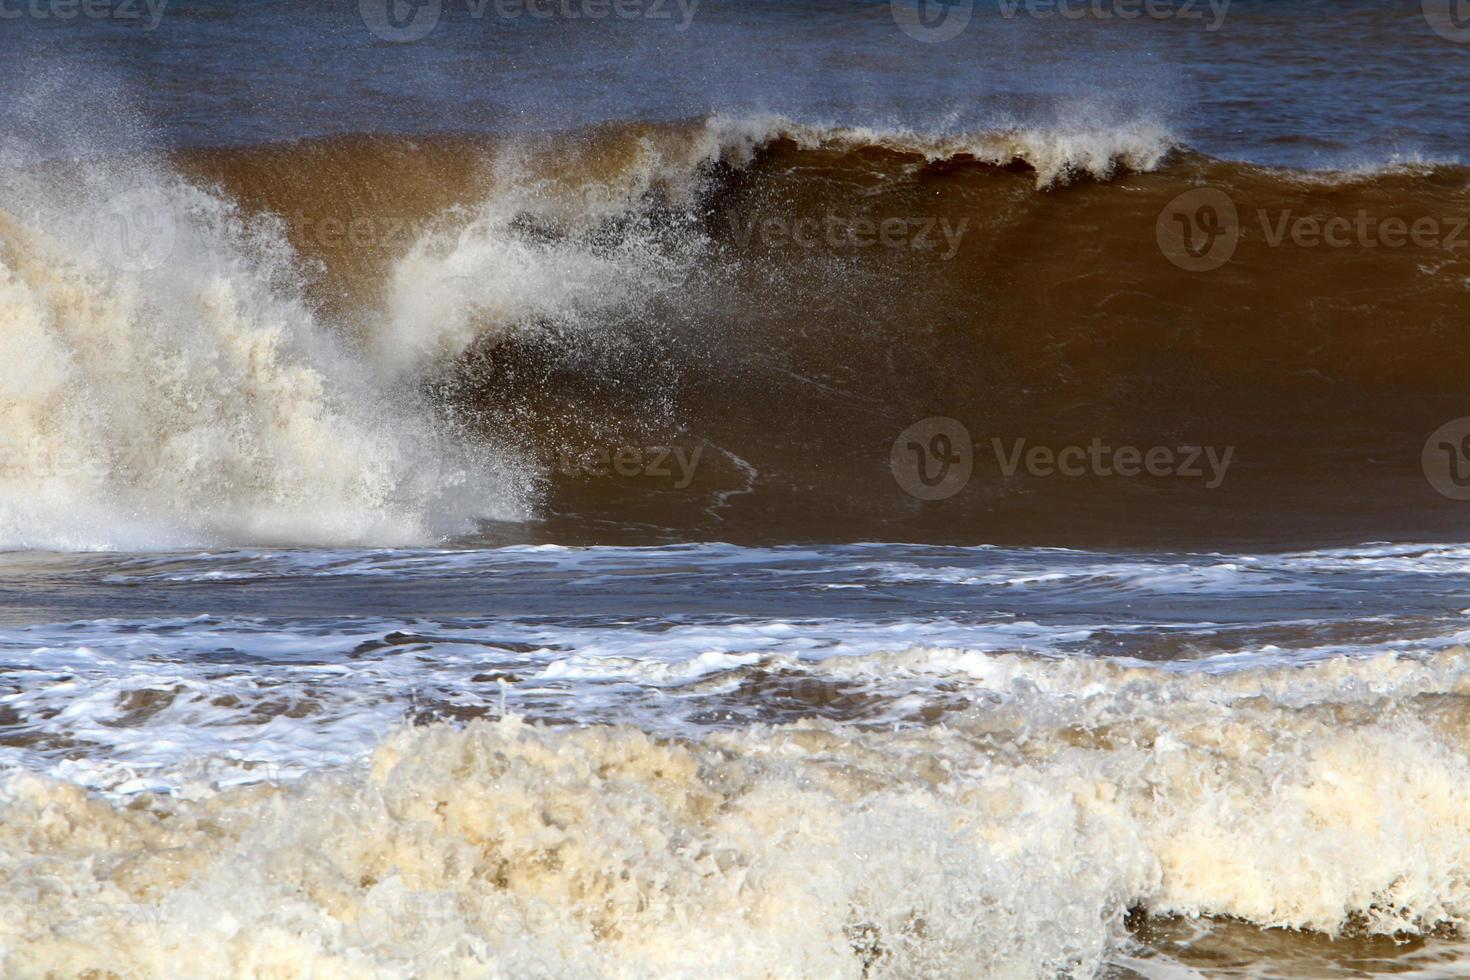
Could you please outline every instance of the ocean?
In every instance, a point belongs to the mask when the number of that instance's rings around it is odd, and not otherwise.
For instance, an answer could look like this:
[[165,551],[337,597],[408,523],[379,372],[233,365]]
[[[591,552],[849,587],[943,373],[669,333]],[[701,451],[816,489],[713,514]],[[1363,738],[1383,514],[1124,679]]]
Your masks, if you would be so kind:
[[19,977],[1470,977],[1470,346],[1470,18],[1451,0],[294,0],[0,0],[0,975]]

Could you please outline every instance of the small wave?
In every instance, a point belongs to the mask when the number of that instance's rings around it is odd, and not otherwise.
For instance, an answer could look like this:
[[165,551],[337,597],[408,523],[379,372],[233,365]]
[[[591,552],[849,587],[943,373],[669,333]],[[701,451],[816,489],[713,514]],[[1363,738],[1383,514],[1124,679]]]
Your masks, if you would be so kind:
[[964,159],[997,166],[1020,164],[1035,173],[1037,188],[1047,188],[1081,176],[1104,181],[1124,171],[1145,172],[1156,169],[1180,145],[1166,129],[1148,121],[1105,127],[1082,124],[1019,128],[974,133],[934,134],[899,128],[806,123],[780,117],[746,118],[717,116],[704,123],[724,159],[734,152],[747,160],[759,148],[786,139],[805,149],[840,148],[850,150],[881,149],[916,156],[929,163]]

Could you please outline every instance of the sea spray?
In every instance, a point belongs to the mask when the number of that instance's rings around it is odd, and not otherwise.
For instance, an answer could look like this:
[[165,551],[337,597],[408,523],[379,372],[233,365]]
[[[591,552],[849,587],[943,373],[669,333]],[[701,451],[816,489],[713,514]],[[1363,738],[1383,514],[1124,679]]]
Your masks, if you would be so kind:
[[[160,170],[94,165],[49,183],[41,176],[18,182],[0,200],[0,333],[11,353],[0,376],[5,418],[0,474],[0,545],[65,549],[148,548],[249,543],[420,543],[473,530],[475,519],[524,517],[528,481],[506,455],[470,442],[438,420],[409,384],[392,384],[319,318],[298,287],[293,257],[271,221],[245,219],[232,202]],[[132,220],[115,209],[118,198],[153,202],[149,217],[169,233],[162,254],[118,250],[129,238],[109,238],[108,220]],[[124,225],[122,235],[157,232]]]

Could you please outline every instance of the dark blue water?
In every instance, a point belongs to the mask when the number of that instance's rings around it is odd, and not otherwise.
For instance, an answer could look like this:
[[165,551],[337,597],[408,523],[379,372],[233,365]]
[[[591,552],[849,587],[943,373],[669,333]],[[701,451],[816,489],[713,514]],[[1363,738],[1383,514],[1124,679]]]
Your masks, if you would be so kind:
[[[1423,659],[1458,647],[1469,637],[1462,612],[1470,603],[1470,551],[1462,547],[1376,546],[1274,555],[1186,554],[1127,555],[1067,550],[868,545],[749,548],[710,544],[640,548],[513,547],[487,550],[251,551],[142,555],[9,554],[0,561],[0,747],[0,758],[44,770],[81,753],[98,771],[166,788],[177,768],[227,749],[233,760],[285,765],[296,773],[352,760],[403,720],[460,720],[512,711],[551,723],[635,723],[646,730],[693,738],[743,725],[817,717],[865,726],[926,724],[980,696],[955,677],[1006,657],[1145,665],[1181,675],[1231,674],[1281,667]],[[174,692],[169,711],[137,716],[127,706]]]
[[[36,0],[42,12],[0,19],[0,123],[12,154],[128,146],[254,144],[328,133],[557,130],[612,120],[776,113],[814,122],[897,124],[925,131],[1147,120],[1209,154],[1291,166],[1349,166],[1397,159],[1457,159],[1470,137],[1470,44],[1434,17],[1435,0],[1236,0],[1211,7],[1203,0],[1158,5],[1159,16],[1128,17],[1130,6],[1072,0],[1064,18],[1039,1],[949,4],[928,20],[906,21],[904,2],[763,2],[759,0],[623,0],[624,15],[576,0],[564,15],[560,0],[533,16],[521,2],[404,4],[404,11],[439,10],[425,36],[397,44],[372,32],[372,1],[186,0],[115,8],[116,16],[59,19],[45,0]],[[925,25],[946,25],[945,16],[969,19],[955,37],[925,41]]]

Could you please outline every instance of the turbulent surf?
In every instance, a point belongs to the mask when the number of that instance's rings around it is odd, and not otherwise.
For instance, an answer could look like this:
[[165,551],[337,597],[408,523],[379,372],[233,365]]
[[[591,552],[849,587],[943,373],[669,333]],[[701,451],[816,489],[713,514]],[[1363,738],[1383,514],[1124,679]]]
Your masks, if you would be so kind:
[[459,2],[0,3],[0,974],[18,977],[921,977],[1446,976],[1470,974],[1470,411],[1463,330],[1470,287],[1469,57],[1463,25],[1433,2],[1362,0],[1215,3]]
[[[1424,485],[1417,460],[1424,437],[1457,412],[1465,358],[1456,340],[1469,273],[1466,174],[1458,165],[1396,164],[1360,172],[1296,172],[1223,162],[1190,151],[1153,126],[940,135],[720,117],[679,124],[612,125],[535,139],[348,137],[112,163],[36,164],[5,193],[4,268],[12,343],[47,346],[46,373],[15,367],[4,536],[11,544],[422,542],[537,513],[550,540],[575,540],[591,526],[632,540],[687,535],[777,541],[799,528],[816,537],[1146,545],[1170,538],[1218,543],[1222,513],[1239,541],[1332,541],[1371,514],[1385,532],[1433,537],[1455,519]],[[911,422],[932,416],[957,418],[978,443],[1231,447],[1236,470],[1210,493],[1173,478],[1052,480],[1005,472],[983,451],[984,477],[944,508],[922,508],[887,476],[889,446]],[[1179,267],[1157,227],[1173,199],[1206,187],[1233,203],[1238,237],[1229,266],[1215,274]],[[170,263],[117,261],[106,223],[119,209],[95,188],[121,170],[130,175],[125,207],[147,206],[168,227]],[[1360,471],[1352,485],[1329,476],[1347,466]]]

